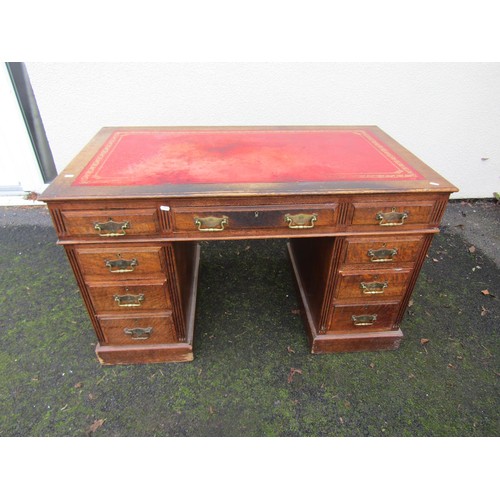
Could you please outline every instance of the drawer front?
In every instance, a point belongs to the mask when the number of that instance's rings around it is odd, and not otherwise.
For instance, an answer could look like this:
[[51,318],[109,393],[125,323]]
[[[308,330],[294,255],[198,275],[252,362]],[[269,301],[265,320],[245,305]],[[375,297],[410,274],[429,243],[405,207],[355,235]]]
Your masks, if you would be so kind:
[[165,258],[162,246],[140,247],[116,246],[104,248],[100,246],[84,247],[76,247],[75,252],[81,269],[86,278],[90,280],[120,280],[142,278],[154,279],[163,277],[165,266]]
[[122,239],[130,236],[135,237],[140,236],[157,235],[160,231],[160,225],[156,208],[146,208],[144,209],[121,209],[99,210],[63,210],[61,213],[67,235],[71,236],[100,239]]
[[337,332],[362,333],[369,331],[380,331],[387,330],[392,328],[398,312],[399,303],[395,302],[393,303],[379,304],[339,305],[335,306],[333,310],[328,331],[327,333],[333,333]]
[[389,263],[399,264],[404,263],[412,263],[416,261],[423,242],[423,236],[410,236],[379,238],[346,238],[347,248],[344,264],[366,264],[372,266],[383,266]]
[[365,202],[353,203],[354,210],[352,221],[352,225],[365,225],[379,228],[394,229],[401,229],[402,227],[416,225],[426,225],[430,223],[434,205],[434,201],[398,202]]
[[95,309],[97,313],[134,314],[138,312],[163,311],[171,309],[171,303],[165,280],[162,282],[153,282],[127,281],[127,283],[121,284],[108,284],[92,283],[87,286]]
[[172,343],[176,342],[175,328],[170,314],[162,315],[138,315],[122,317],[100,317],[99,319],[105,340],[105,344],[122,345],[139,344],[155,344]]
[[279,207],[273,206],[239,207],[241,208],[215,206],[210,208],[204,207],[197,208],[187,207],[177,207],[172,209],[174,232],[187,232],[206,236],[212,234],[238,232],[236,231],[262,230],[270,232],[283,232],[293,235],[299,232],[317,232],[335,226],[337,219],[336,204],[323,204],[321,205],[306,205]]
[[340,280],[336,296],[337,299],[360,299],[373,301],[374,300],[383,300],[387,297],[399,297],[404,293],[411,271],[407,269],[402,270],[385,270],[374,273],[360,272],[340,271]]

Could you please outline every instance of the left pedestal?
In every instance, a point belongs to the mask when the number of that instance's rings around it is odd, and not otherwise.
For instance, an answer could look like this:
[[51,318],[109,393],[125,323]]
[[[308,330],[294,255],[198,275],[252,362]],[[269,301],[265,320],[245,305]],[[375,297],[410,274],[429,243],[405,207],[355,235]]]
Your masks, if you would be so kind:
[[102,364],[110,365],[192,361],[193,357],[193,334],[200,249],[198,243],[162,243],[148,244],[132,242],[125,244],[66,244],[65,248],[98,339],[96,354]]

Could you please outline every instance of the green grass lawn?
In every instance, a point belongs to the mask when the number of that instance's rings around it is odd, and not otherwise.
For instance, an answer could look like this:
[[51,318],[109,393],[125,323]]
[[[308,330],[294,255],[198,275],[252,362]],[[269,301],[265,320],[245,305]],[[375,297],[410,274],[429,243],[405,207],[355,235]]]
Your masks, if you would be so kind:
[[32,226],[2,228],[0,265],[0,436],[479,436],[499,436],[498,295],[499,271],[480,251],[468,252],[468,244],[458,236],[444,232],[435,238],[402,325],[405,336],[398,351],[310,355],[284,241],[272,240],[203,243],[195,334],[195,360],[190,363],[101,367],[94,353],[96,339],[62,247],[55,245],[56,238],[52,228]]

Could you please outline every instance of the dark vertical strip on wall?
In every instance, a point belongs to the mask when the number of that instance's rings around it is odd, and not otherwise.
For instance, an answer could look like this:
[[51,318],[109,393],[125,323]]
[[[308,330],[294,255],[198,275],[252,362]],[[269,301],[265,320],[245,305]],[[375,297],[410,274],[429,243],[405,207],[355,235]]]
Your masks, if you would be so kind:
[[24,119],[42,175],[44,182],[49,183],[57,176],[57,172],[38,107],[30,81],[25,64],[21,62],[7,62],[6,64]]

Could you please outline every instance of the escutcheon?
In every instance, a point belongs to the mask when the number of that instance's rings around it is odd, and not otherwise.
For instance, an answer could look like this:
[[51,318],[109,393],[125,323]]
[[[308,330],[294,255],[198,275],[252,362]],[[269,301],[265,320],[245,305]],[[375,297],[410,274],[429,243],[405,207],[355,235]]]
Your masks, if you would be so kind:
[[392,212],[385,212],[387,213],[379,212],[376,214],[376,218],[379,222],[379,225],[384,226],[396,226],[403,225],[405,221],[408,217],[408,212],[396,212],[396,208],[394,206],[391,211]]
[[356,326],[372,326],[375,322],[377,319],[377,314],[372,314],[374,315],[352,315],[352,321],[355,327]]
[[119,307],[140,307],[144,301],[146,295],[142,294],[133,295],[131,294],[120,295],[116,294],[113,297],[115,302],[117,303]]
[[360,285],[363,294],[383,294],[386,287],[387,288],[388,287],[388,283],[389,282],[386,281],[382,282],[361,282]]
[[314,228],[314,225],[318,218],[318,214],[315,213],[311,214],[305,214],[301,213],[296,215],[286,214],[285,217],[285,222],[288,223],[288,227],[292,229],[309,229]]
[[130,229],[130,224],[128,221],[122,222],[116,222],[109,218],[107,222],[97,222],[94,224],[94,228],[100,236],[105,237],[115,237],[122,236],[126,235],[126,229]]
[[138,264],[138,260],[134,258],[130,260],[120,258],[120,254],[117,254],[118,259],[114,260],[105,260],[105,265],[111,273],[118,273],[133,272]]
[[144,328],[125,328],[124,331],[125,334],[130,336],[133,340],[144,340],[149,339],[153,331],[153,327],[148,327]]
[[398,249],[394,248],[393,249],[385,248],[381,248],[376,250],[370,249],[368,250],[367,254],[370,258],[371,262],[392,262],[394,257],[398,253]]
[[197,227],[199,231],[211,232],[218,231],[223,231],[225,227],[229,222],[229,217],[227,216],[218,217],[212,216],[202,218],[196,217],[194,220],[194,222]]

